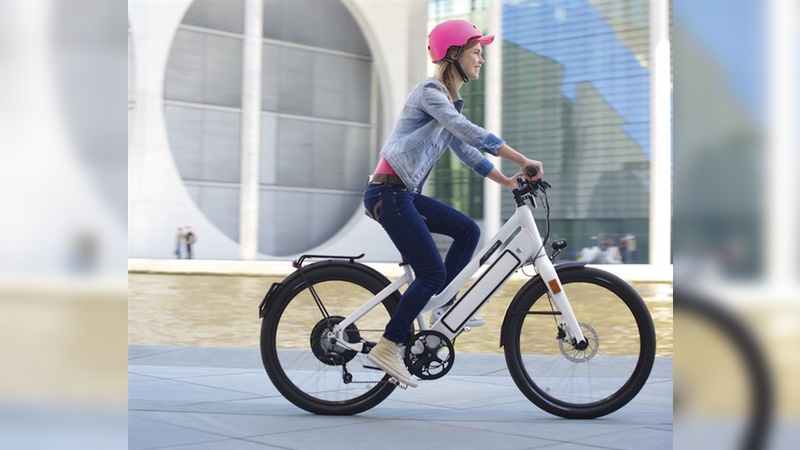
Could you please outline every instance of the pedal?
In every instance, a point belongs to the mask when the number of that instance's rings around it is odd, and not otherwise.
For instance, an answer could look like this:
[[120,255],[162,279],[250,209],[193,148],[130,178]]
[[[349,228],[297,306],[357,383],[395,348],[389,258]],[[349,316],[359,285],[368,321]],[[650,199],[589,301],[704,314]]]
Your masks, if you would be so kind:
[[[409,386],[399,381],[393,377],[389,377],[388,383],[394,384],[396,386],[402,389],[406,390]],[[385,373],[386,372],[382,369],[374,366],[362,365],[362,367],[366,369],[370,369],[380,371]]]
[[407,385],[399,381],[393,377],[390,377],[388,381],[389,383],[393,384],[397,387],[401,388],[401,389],[405,390],[409,387]]
[[464,332],[471,332],[471,328],[469,326],[465,326],[463,329]]

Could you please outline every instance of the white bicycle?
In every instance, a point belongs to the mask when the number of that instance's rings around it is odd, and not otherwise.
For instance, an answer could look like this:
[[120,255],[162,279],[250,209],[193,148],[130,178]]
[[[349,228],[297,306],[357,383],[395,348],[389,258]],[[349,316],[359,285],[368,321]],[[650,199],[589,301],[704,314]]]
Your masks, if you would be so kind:
[[[531,265],[537,273],[520,288],[509,305],[502,324],[500,344],[504,349],[507,366],[516,385],[529,400],[550,414],[573,419],[597,418],[615,411],[627,404],[644,385],[654,364],[656,341],[652,318],[640,296],[629,284],[613,274],[575,262],[553,265],[552,260],[567,245],[563,238],[552,242],[550,256],[545,250],[549,229],[548,183],[542,180],[532,182],[519,178],[519,187],[512,191],[517,209],[496,235],[440,294],[433,296],[408,332],[404,358],[411,374],[422,380],[436,380],[449,372],[455,361],[454,343],[466,324],[516,271]],[[370,363],[366,356],[378,341],[400,298],[400,288],[415,279],[410,266],[401,262],[405,274],[392,282],[374,269],[357,262],[362,256],[304,255],[293,263],[297,270],[280,283],[273,283],[258,308],[262,323],[260,342],[263,364],[274,386],[293,404],[314,414],[349,415],[364,412],[386,399],[400,383]],[[427,323],[425,312],[443,306],[485,268],[436,323]],[[529,205],[536,207],[536,199],[542,200],[547,214],[547,234],[541,238]],[[304,265],[307,259],[325,260]]]

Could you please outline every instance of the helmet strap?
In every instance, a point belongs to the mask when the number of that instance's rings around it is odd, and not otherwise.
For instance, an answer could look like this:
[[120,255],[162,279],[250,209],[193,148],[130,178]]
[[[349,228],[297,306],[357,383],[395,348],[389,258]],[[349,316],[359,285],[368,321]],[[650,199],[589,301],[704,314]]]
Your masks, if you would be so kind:
[[460,46],[456,55],[455,58],[451,59],[446,57],[441,60],[449,62],[454,65],[462,79],[466,84],[470,81],[463,70],[458,60],[462,51],[464,47]]

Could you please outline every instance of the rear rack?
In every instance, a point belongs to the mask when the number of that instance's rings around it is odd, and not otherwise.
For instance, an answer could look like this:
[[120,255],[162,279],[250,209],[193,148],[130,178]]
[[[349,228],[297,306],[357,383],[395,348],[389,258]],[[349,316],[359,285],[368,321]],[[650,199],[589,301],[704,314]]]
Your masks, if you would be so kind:
[[[328,255],[304,255],[292,262],[292,266],[298,270],[303,280],[307,283],[304,271],[303,264],[306,259],[317,259],[340,260],[348,260],[352,263],[359,259],[363,258],[366,255],[363,253],[356,256]],[[259,317],[263,319],[266,313],[266,309],[271,297],[273,297],[281,286],[283,282],[274,282],[270,287],[258,307]],[[310,286],[313,296],[318,300],[317,296],[313,289],[313,286]],[[327,313],[323,311],[323,314],[327,317]]]
[[356,256],[330,255],[313,255],[307,254],[302,256],[296,260],[292,262],[292,266],[299,269],[302,267],[303,262],[307,259],[337,259],[348,260],[352,263],[359,259],[363,258],[366,255],[363,253]]

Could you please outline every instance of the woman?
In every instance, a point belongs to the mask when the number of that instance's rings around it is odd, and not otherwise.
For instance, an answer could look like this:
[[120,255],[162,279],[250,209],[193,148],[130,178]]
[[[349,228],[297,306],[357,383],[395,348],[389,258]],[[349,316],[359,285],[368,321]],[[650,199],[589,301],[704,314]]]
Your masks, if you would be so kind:
[[[511,189],[516,187],[516,180],[527,166],[535,166],[539,171],[532,181],[543,175],[541,162],[529,159],[512,148],[501,139],[469,121],[461,113],[463,102],[458,91],[464,83],[478,79],[483,62],[481,46],[491,44],[495,36],[483,36],[473,24],[464,20],[449,20],[436,26],[427,38],[431,60],[438,65],[436,76],[423,81],[411,93],[393,131],[382,148],[380,161],[365,191],[364,204],[369,215],[381,224],[397,248],[414,270],[416,277],[404,293],[380,340],[367,356],[376,365],[401,382],[415,388],[417,384],[405,366],[402,351],[410,326],[432,296],[441,291],[465,267],[472,257],[480,238],[480,229],[473,220],[448,205],[420,194],[425,180],[434,164],[449,147],[460,160],[480,175]],[[524,169],[511,177],[505,177],[481,152],[508,159]],[[444,234],[454,239],[443,262],[430,233]],[[441,316],[442,311],[434,311],[432,317]],[[452,304],[452,299],[443,309]]]

